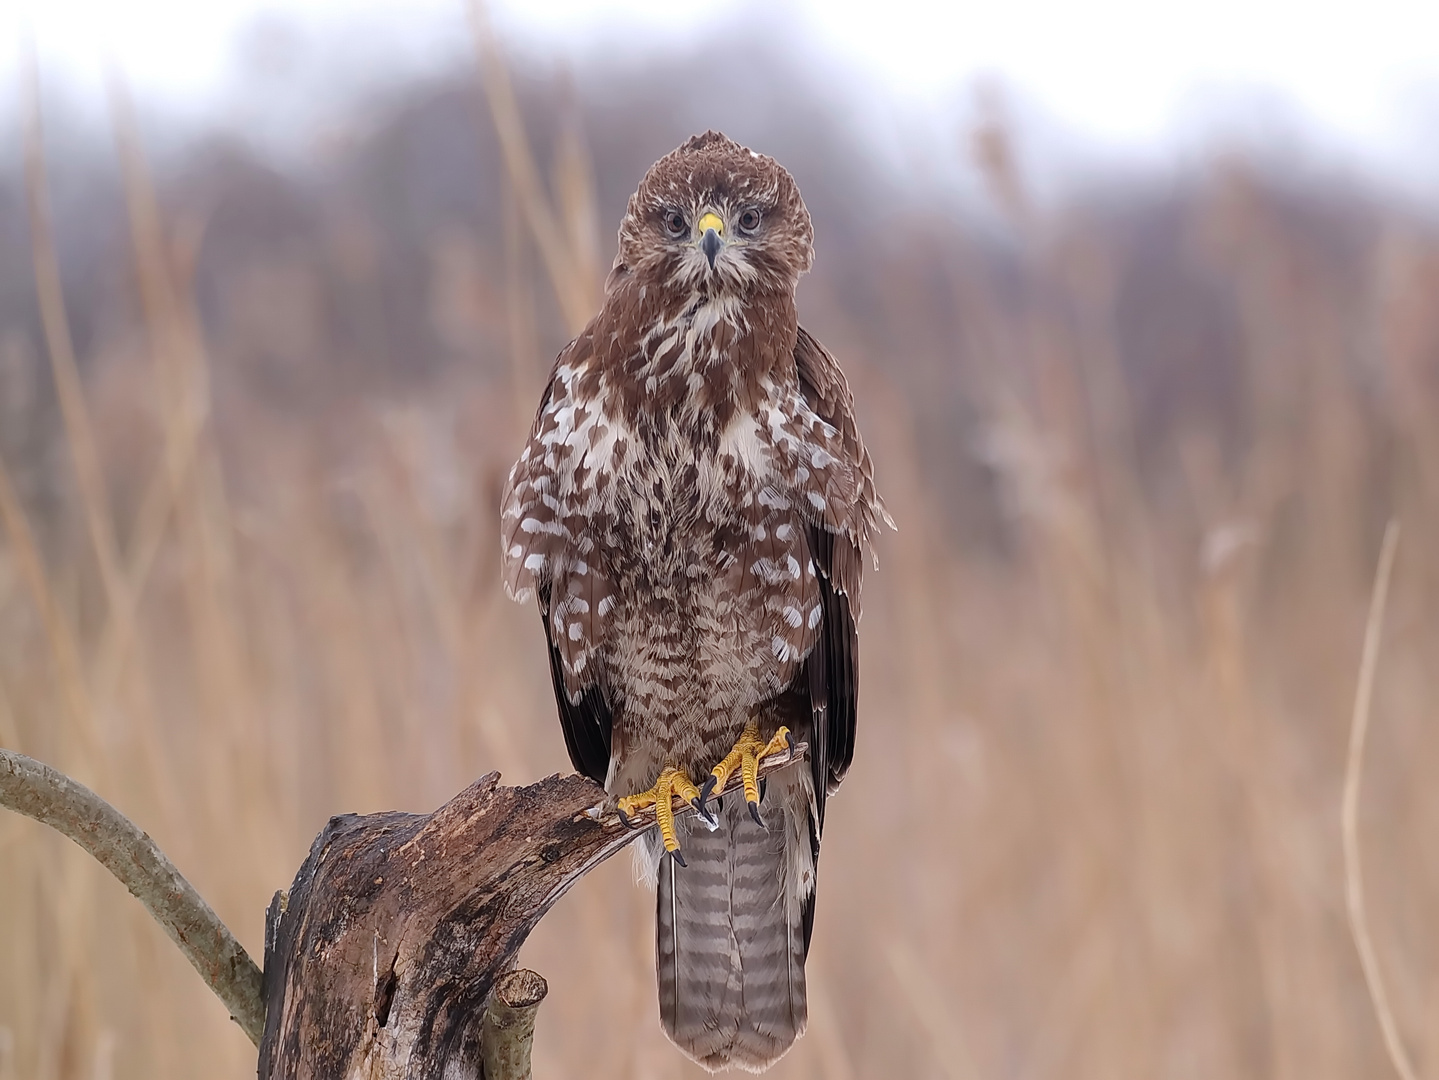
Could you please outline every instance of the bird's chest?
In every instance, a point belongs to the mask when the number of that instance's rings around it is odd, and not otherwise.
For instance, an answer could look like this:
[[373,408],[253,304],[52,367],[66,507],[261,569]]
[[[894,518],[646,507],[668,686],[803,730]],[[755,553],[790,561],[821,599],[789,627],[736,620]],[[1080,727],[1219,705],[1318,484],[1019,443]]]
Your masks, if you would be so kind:
[[723,579],[737,557],[745,538],[745,506],[752,504],[761,482],[753,472],[721,457],[713,443],[707,446],[703,433],[688,432],[677,426],[655,432],[645,441],[643,452],[633,457],[616,477],[613,507],[612,571],[625,591],[661,596],[671,601],[693,599]]
[[[738,418],[716,436],[680,430],[664,432],[616,473],[605,572],[614,583],[619,603],[608,650],[612,673],[641,712],[654,698],[671,717],[692,706],[708,713],[727,713],[770,696],[786,686],[813,640],[819,601],[800,518],[767,470],[757,418]],[[655,686],[688,686],[683,695],[657,693]]]

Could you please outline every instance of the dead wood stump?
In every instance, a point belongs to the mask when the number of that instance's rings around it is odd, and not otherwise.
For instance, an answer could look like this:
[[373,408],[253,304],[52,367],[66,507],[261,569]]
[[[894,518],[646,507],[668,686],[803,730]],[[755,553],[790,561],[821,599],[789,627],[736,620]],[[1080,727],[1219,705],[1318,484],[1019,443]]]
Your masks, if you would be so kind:
[[[267,1017],[259,1058],[260,1080],[338,1080],[351,1077],[438,1080],[443,1077],[482,1077],[482,1043],[486,1001],[538,920],[584,873],[638,837],[612,817],[600,820],[585,812],[604,799],[602,788],[579,776],[552,777],[525,788],[502,787],[491,772],[431,815],[393,813],[334,817],[317,837],[288,894],[277,894],[267,915],[264,982]],[[540,997],[529,991],[529,1028]]]

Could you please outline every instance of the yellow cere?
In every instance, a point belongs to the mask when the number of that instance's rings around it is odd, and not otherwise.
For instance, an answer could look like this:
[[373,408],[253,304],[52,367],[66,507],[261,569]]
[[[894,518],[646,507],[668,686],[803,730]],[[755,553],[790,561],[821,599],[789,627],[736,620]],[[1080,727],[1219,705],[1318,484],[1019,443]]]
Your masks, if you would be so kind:
[[698,221],[696,225],[696,235],[702,237],[708,229],[714,229],[716,233],[722,236],[724,232],[724,224],[721,218],[713,212],[706,212]]

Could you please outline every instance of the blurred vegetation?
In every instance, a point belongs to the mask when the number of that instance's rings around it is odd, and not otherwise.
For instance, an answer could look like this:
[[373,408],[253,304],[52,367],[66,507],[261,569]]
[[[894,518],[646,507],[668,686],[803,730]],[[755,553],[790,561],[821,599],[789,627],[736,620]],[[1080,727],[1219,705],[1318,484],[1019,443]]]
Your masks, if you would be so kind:
[[[709,125],[780,158],[797,177],[816,220],[818,263],[800,289],[803,320],[846,365],[888,502],[899,522],[866,589],[862,728],[855,770],[832,806],[811,967],[811,1032],[774,1072],[779,1077],[1342,1077],[1379,1074],[1385,1060],[1345,922],[1338,805],[1367,591],[1386,517],[1403,520],[1361,818],[1376,948],[1420,1072],[1439,1061],[1439,854],[1434,713],[1439,616],[1439,233],[1420,213],[1342,179],[1305,178],[1220,153],[1170,177],[1105,175],[1058,201],[1034,199],[1012,133],[996,112],[930,154],[967,156],[985,198],[967,201],[883,165],[815,78],[774,52],[736,68],[681,55],[642,68],[507,75],[482,32],[480,72],[415,84],[354,108],[364,122],[299,165],[275,163],[223,135],[168,147],[156,172],[121,88],[112,90],[113,143],[96,144],[62,125],[5,150],[0,192],[0,741],[77,775],[149,830],[257,956],[264,908],[332,812],[430,808],[491,767],[517,782],[567,768],[535,615],[498,589],[497,498],[555,354],[595,304],[623,203],[650,161]],[[32,822],[0,816],[0,1080],[250,1075],[254,1050],[136,904],[85,856]],[[618,859],[584,881],[539,928],[522,958],[551,981],[535,1049],[537,1076],[681,1077],[696,1073],[664,1041],[655,1018],[651,900]]]

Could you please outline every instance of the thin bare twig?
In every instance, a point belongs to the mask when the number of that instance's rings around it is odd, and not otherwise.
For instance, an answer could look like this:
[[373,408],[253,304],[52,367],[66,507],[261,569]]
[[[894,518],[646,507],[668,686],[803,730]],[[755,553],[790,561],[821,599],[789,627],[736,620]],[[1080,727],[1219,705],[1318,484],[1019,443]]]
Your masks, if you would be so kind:
[[0,805],[39,821],[66,835],[120,880],[158,922],[224,1004],[248,1037],[258,1046],[264,1027],[265,1015],[261,971],[214,912],[147,835],[89,788],[37,761],[16,752],[0,749]]
[[1369,723],[1373,689],[1389,585],[1399,537],[1399,524],[1392,519],[1386,528],[1370,602],[1350,734],[1341,816],[1348,916],[1352,934],[1389,1058],[1402,1080],[1416,1080],[1417,1075],[1402,1042],[1382,979],[1369,931],[1364,899],[1357,819],[1365,742]]

